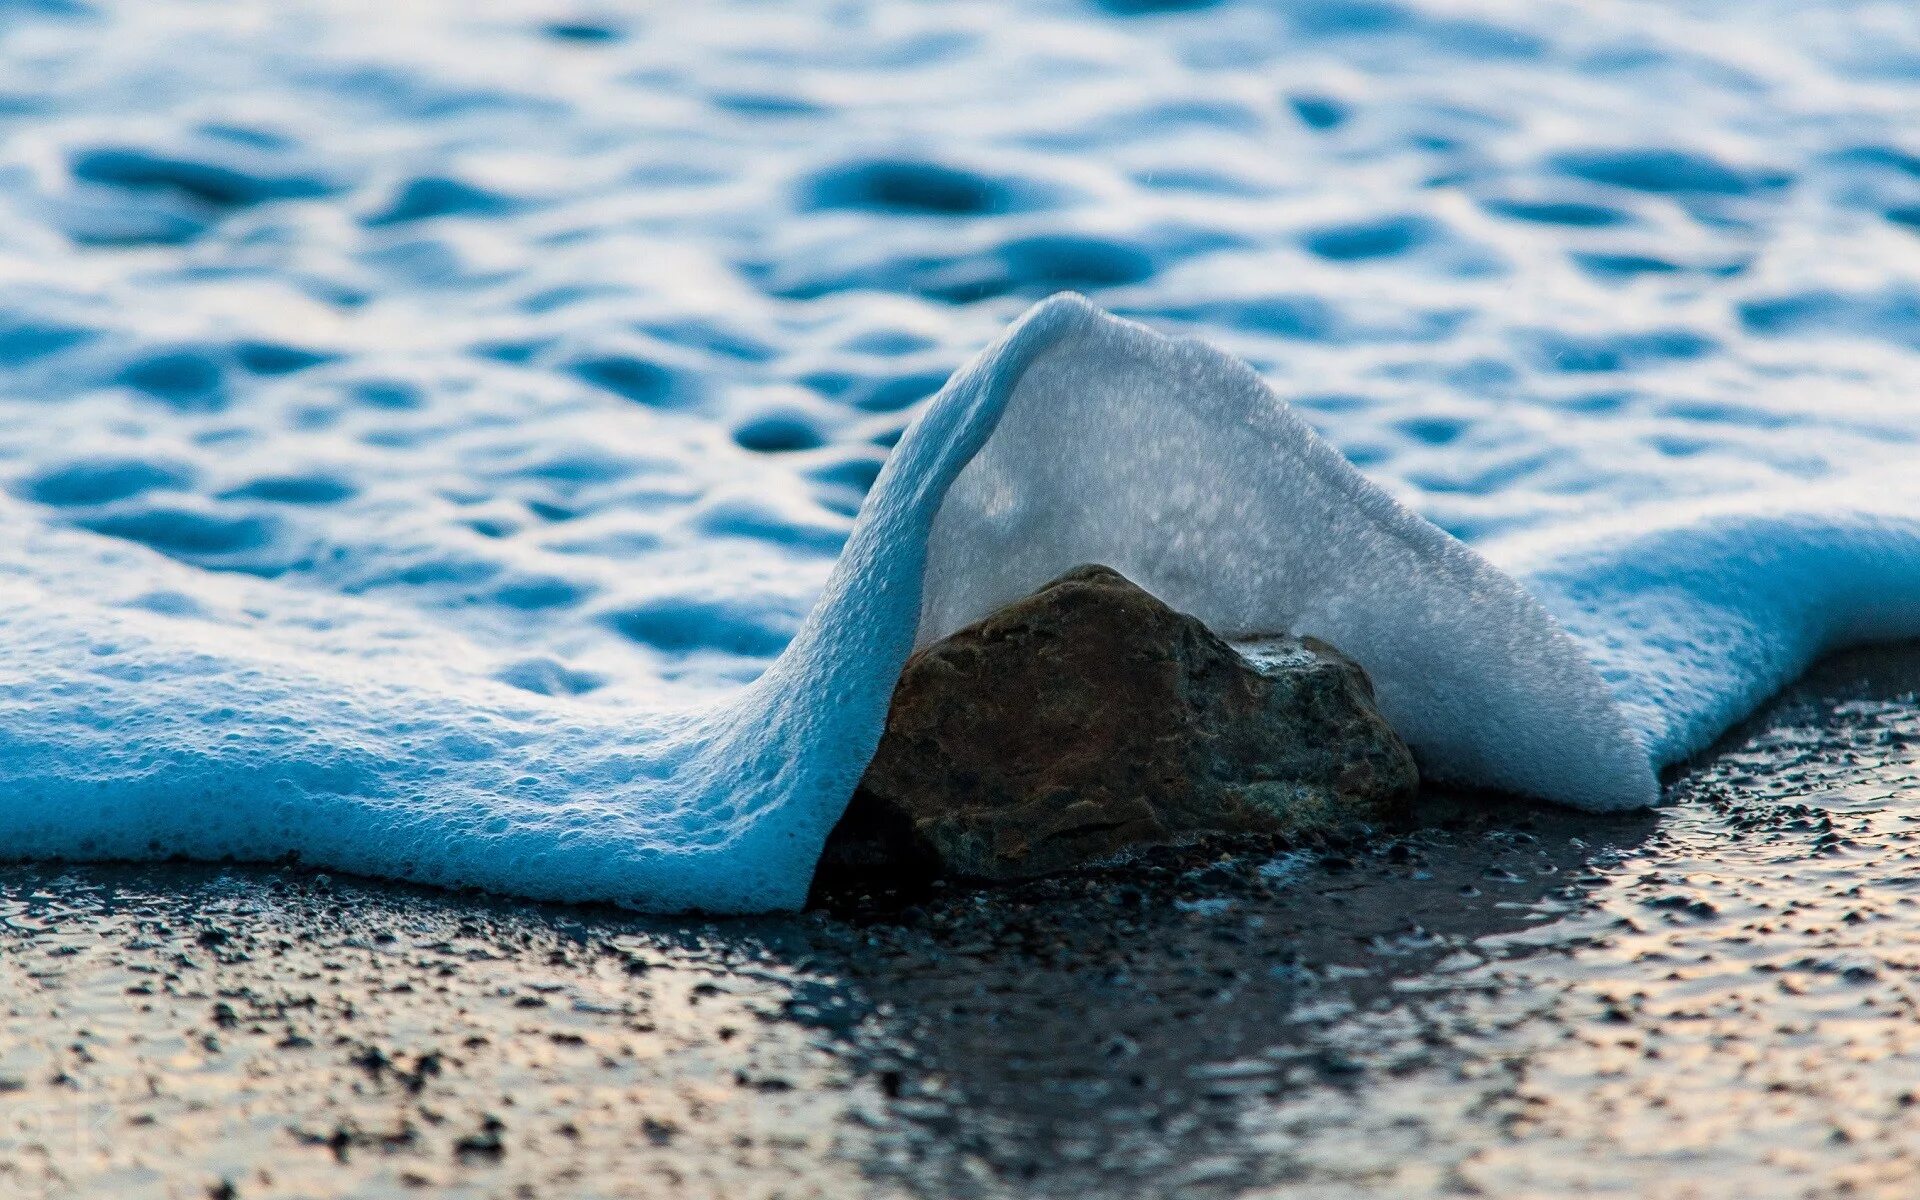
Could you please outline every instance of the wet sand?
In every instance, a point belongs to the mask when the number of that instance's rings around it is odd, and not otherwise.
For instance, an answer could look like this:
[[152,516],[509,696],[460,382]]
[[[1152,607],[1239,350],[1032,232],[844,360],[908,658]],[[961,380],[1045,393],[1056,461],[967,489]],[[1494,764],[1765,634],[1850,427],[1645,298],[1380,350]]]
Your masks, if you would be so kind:
[[1613,820],[1473,797],[1424,797],[1415,827],[1352,846],[1290,851],[1263,844],[1169,853],[1127,869],[986,892],[936,887],[920,897],[831,893],[813,913],[770,920],[659,920],[610,910],[529,905],[268,867],[27,867],[0,869],[0,1194],[12,1196],[888,1196],[1912,1196],[1920,1180],[1920,646],[1838,657],[1672,782],[1672,808]]

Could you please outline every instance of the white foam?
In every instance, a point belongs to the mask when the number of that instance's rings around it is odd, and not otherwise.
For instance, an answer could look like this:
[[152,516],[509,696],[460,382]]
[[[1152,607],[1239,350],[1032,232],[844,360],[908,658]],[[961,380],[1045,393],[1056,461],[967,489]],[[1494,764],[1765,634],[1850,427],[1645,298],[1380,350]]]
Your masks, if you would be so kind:
[[[0,852],[273,857],[548,896],[721,909],[791,904],[863,757],[898,656],[930,633],[1081,557],[1110,557],[1222,624],[1302,624],[1361,647],[1431,771],[1601,806],[1649,799],[1653,767],[1696,748],[1825,646],[1911,631],[1911,489],[1894,490],[1920,436],[1914,232],[1920,225],[1905,64],[1842,0],[1807,0],[1742,24],[1750,5],[1641,6],[1404,0],[1348,22],[1340,5],[941,4],[715,3],[608,25],[593,42],[483,4],[414,0],[370,42],[361,3],[314,0],[286,23],[170,0],[11,5],[0,52]],[[1061,288],[1240,355],[1369,479],[1502,570],[1387,502],[1221,354],[1163,343],[1063,304],[1041,310],[928,408],[926,397],[1031,301]],[[916,413],[922,418],[848,539],[874,474]]]
[[920,639],[942,636],[1082,562],[1103,562],[1230,636],[1290,631],[1324,637],[1353,655],[1372,674],[1384,712],[1415,748],[1429,777],[1537,795],[1595,810],[1650,804],[1657,790],[1644,751],[1619,718],[1608,690],[1585,656],[1537,603],[1478,554],[1396,502],[1332,450],[1244,364],[1195,340],[1169,340],[1064,297],[1035,309],[1008,341],[1026,369],[983,388],[1006,399],[992,437],[960,474],[933,528]]
[[[24,507],[0,507],[7,537],[0,555],[0,752],[9,800],[0,807],[0,843],[25,856],[279,859],[553,899],[598,899],[663,910],[755,911],[800,903],[821,845],[875,747],[892,685],[910,650],[1081,561],[1105,561],[1230,634],[1291,630],[1325,636],[1354,654],[1375,677],[1383,706],[1435,778],[1518,791],[1598,810],[1648,804],[1658,793],[1644,739],[1671,746],[1641,708],[1619,706],[1581,648],[1514,580],[1368,483],[1236,360],[1197,342],[1168,340],[1069,297],[1037,307],[954,378],[906,434],[875,485],[822,597],[787,650],[754,683],[718,700],[707,683],[659,684],[651,701],[585,706],[508,687],[478,674],[471,646],[380,609],[264,582],[207,575],[119,542],[46,527]],[[1709,696],[1675,719],[1701,729],[1731,712],[1722,687]],[[1554,595],[1588,597],[1566,581],[1594,577],[1628,595],[1621,572],[1568,570]]]
[[1484,549],[1560,617],[1615,691],[1620,712],[1645,742],[1651,760],[1661,767],[1692,756],[1828,651],[1920,635],[1920,480],[1904,469],[1868,471],[1836,482],[1643,507],[1611,519],[1493,542]]
[[908,431],[874,487],[821,599],[790,646],[757,681],[720,700],[706,681],[656,684],[652,700],[585,707],[498,684],[467,665],[486,656],[382,608],[192,569],[118,541],[50,528],[26,507],[0,502],[0,758],[7,778],[0,841],[18,856],[280,859],[553,899],[598,899],[663,910],[755,911],[800,903],[821,845],[875,747],[893,681],[913,645],[945,634],[1079,562],[1104,561],[1226,633],[1309,632],[1340,644],[1373,674],[1384,711],[1414,746],[1430,779],[1509,790],[1599,811],[1654,803],[1656,767],[1695,751],[1828,648],[1920,632],[1920,488],[1900,477],[1707,503],[1497,543],[1490,550],[1512,575],[1397,503],[1326,445],[1242,363],[1199,342],[1170,340],[1065,296],[1038,306],[959,374]]

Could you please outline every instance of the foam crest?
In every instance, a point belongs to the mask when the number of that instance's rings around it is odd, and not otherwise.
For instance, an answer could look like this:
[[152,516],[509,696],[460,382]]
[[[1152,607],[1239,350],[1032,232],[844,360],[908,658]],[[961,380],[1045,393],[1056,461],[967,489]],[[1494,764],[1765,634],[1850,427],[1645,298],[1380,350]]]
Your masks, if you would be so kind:
[[1393,500],[1326,444],[1243,363],[1197,341],[1167,339],[1062,298],[1039,307],[1013,336],[1016,343],[1043,342],[1010,394],[993,436],[959,476],[934,525],[920,640],[947,634],[1081,562],[1104,562],[1230,636],[1288,632],[1322,636],[1354,656],[1373,675],[1383,711],[1415,749],[1429,778],[1499,788],[1597,810],[1651,804],[1656,790],[1646,757],[1584,653],[1533,599],[1471,549]]
[[889,459],[817,606],[787,650],[755,682],[724,698],[707,682],[651,681],[647,699],[589,706],[497,682],[477,672],[474,647],[382,608],[240,577],[212,576],[125,543],[47,527],[23,506],[0,507],[10,549],[0,553],[0,753],[8,784],[0,840],[23,856],[278,859],[544,898],[611,901],[660,910],[753,911],[799,904],[823,840],[875,748],[893,683],[914,642],[944,633],[1081,560],[1108,561],[1230,633],[1300,630],[1336,639],[1374,672],[1384,704],[1438,775],[1604,809],[1648,802],[1655,793],[1646,758],[1578,649],[1525,593],[1471,551],[1390,500],[1327,447],[1238,361],[1197,343],[1170,341],[1067,297],[1040,305],[948,385]]

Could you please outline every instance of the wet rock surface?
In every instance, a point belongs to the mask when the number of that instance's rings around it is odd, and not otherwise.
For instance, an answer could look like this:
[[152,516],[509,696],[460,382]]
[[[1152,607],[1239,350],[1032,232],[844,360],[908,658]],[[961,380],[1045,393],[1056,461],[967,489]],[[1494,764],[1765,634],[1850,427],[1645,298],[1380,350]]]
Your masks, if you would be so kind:
[[1920,647],[1840,658],[1671,784],[1673,807],[1617,819],[1427,793],[1399,831],[1300,851],[1266,836],[1145,851],[1123,866],[977,890],[927,881],[914,891],[830,894],[828,907],[794,918],[708,921],[507,902],[282,869],[192,866],[0,868],[0,1195],[156,1198],[440,1195],[458,1197],[1196,1197],[1911,1196],[1920,1142],[1920,904]]
[[1400,811],[1418,786],[1413,757],[1375,707],[1370,683],[1360,667],[1321,640],[1273,637],[1235,647],[1105,566],[1083,566],[914,655],[901,674],[881,744],[829,853],[830,864],[899,862],[949,877],[994,880],[1038,877],[1142,847],[1175,844],[1206,835],[1259,833],[1314,837]]

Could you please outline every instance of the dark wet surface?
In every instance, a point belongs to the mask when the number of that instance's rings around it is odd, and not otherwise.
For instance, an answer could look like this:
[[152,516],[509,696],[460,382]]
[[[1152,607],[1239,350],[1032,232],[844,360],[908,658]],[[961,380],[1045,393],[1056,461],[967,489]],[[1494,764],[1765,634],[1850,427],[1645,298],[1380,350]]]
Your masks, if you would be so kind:
[[0,1194],[132,1196],[575,1196],[1912,1195],[1920,1176],[1919,872],[1920,647],[1837,658],[1672,785],[1674,807],[1611,820],[1474,798],[1428,798],[1418,828],[1348,848],[1171,852],[1125,871],[981,892],[935,887],[916,899],[836,897],[829,912],[779,919],[674,922],[597,909],[531,906],[270,868],[15,866],[0,875]]

